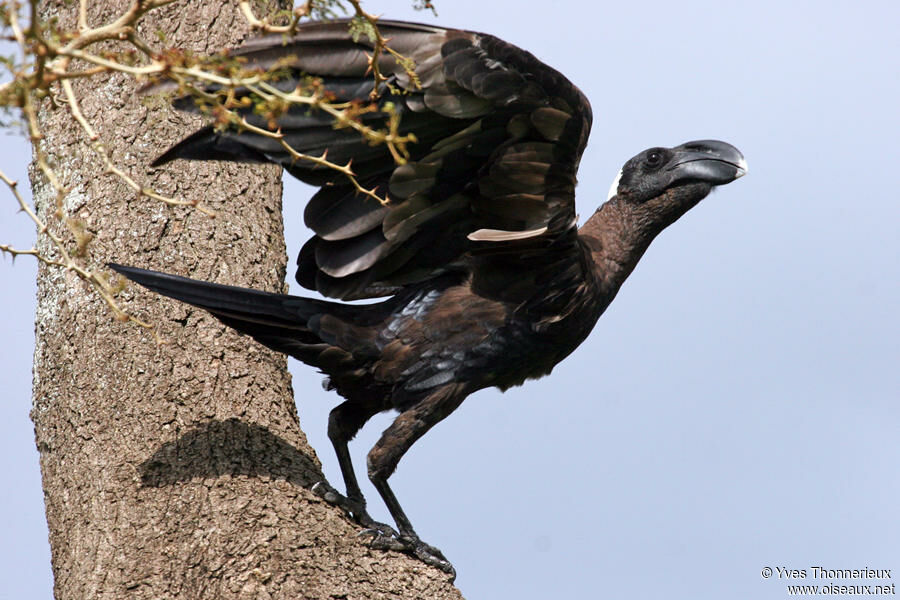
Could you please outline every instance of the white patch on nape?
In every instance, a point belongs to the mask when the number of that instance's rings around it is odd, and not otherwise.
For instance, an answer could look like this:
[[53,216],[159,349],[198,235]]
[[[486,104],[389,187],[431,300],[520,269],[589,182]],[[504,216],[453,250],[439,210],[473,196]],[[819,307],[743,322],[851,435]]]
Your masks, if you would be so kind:
[[608,201],[617,195],[617,190],[623,173],[621,169],[620,170],[613,181],[610,187],[608,192],[607,201]]

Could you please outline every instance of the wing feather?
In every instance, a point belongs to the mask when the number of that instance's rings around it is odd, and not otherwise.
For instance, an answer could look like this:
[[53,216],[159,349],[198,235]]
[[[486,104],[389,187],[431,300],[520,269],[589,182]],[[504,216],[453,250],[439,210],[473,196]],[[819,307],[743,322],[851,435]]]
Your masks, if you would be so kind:
[[331,241],[351,238],[368,232],[380,226],[386,216],[390,211],[388,207],[365,195],[359,194],[352,186],[325,186],[317,192],[308,203],[304,212],[304,221],[307,227],[314,231],[319,238]]
[[[158,158],[158,164],[177,158],[276,162],[304,181],[323,186],[308,203],[303,219],[315,234],[298,256],[297,280],[305,286],[339,298],[365,298],[395,293],[404,286],[442,276],[446,272],[482,269],[491,256],[502,256],[505,264],[518,261],[524,273],[548,247],[572,247],[571,243],[553,245],[555,239],[574,231],[574,191],[577,166],[590,129],[591,113],[587,100],[566,78],[525,51],[486,34],[385,20],[378,25],[394,50],[413,59],[420,88],[389,53],[381,54],[379,67],[390,79],[378,89],[377,105],[393,104],[400,117],[400,131],[417,137],[407,163],[398,166],[383,145],[370,145],[352,130],[335,129],[328,114],[294,106],[277,120],[285,140],[298,152],[319,155],[327,150],[329,159],[342,164],[349,161],[361,182],[385,200],[383,204],[356,192],[338,173],[306,162],[295,162],[279,141],[247,131],[202,129]],[[373,44],[364,37],[352,41],[345,21],[304,24],[293,37],[271,36],[252,40],[234,52],[252,67],[287,69],[288,75],[277,85],[289,90],[313,76],[337,101],[367,103],[374,86],[368,63]],[[385,127],[386,115],[375,110],[360,117],[370,127]],[[266,120],[247,111],[247,118],[263,127]],[[190,101],[182,99],[175,106],[191,111]]]

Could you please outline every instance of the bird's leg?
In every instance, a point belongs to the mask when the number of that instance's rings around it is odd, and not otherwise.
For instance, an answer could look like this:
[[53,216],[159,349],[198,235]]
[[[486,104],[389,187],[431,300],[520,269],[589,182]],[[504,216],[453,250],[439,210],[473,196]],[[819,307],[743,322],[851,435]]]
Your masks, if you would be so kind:
[[366,510],[366,502],[357,480],[347,444],[358,432],[367,420],[378,411],[357,403],[347,401],[334,408],[329,415],[328,435],[334,447],[345,485],[346,496],[341,494],[325,481],[319,482],[313,486],[313,491],[328,502],[343,509],[359,524],[369,530],[374,530],[387,537],[400,537],[390,526],[376,521],[370,517]]
[[[399,538],[406,550],[424,562],[455,576],[455,570],[439,549],[423,542],[416,533],[387,481],[405,452],[432,427],[456,409],[466,396],[455,383],[438,389],[416,405],[400,414],[386,430],[368,455],[368,475],[394,519],[399,531]],[[372,547],[396,547],[395,541],[376,536],[372,541]]]
[[370,416],[367,411],[362,410],[360,405],[349,402],[344,402],[332,410],[329,415],[328,428],[328,436],[333,445],[345,485],[346,495],[344,499],[347,509],[355,515],[365,512],[366,503],[356,477],[348,447],[348,442],[353,439],[365,422]]

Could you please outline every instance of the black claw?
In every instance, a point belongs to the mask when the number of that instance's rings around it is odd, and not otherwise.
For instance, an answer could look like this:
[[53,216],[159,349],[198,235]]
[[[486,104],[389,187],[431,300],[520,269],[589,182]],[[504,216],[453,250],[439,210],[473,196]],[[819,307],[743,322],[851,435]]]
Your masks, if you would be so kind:
[[357,536],[364,536],[368,535],[372,536],[373,540],[382,538],[398,540],[400,536],[391,526],[368,518],[365,523],[359,523],[366,528],[359,532]]
[[347,501],[346,497],[341,494],[331,486],[324,480],[316,483],[310,488],[312,492],[330,504],[339,505],[343,502]]
[[440,550],[422,541],[416,536],[403,536],[390,526],[376,521],[369,516],[365,509],[365,504],[351,500],[339,492],[324,480],[312,485],[311,491],[327,502],[342,509],[356,522],[365,528],[359,532],[358,536],[372,536],[366,545],[370,548],[380,550],[391,550],[405,553],[414,556],[426,564],[438,568],[451,576],[450,582],[455,581],[456,573],[454,567],[444,556]]
[[371,539],[366,543],[369,548],[380,550],[392,550],[400,552],[404,552],[408,550],[408,546],[402,541],[397,533],[390,527],[386,525],[378,523],[373,523],[374,527],[367,528],[359,532],[357,536],[371,536]]
[[455,580],[456,576],[456,572],[452,564],[448,561],[440,550],[417,539],[409,541],[413,544],[410,549],[414,555],[422,561],[443,571],[451,576],[450,582]]
[[342,509],[356,521],[366,527],[365,519],[371,520],[365,509],[365,503],[351,499],[339,492],[324,480],[318,482],[312,486],[311,491],[327,502]]
[[451,575],[451,582],[455,580],[456,572],[452,564],[448,561],[440,550],[416,538],[397,535],[392,528],[384,526],[386,530],[379,526],[361,531],[359,535],[371,535],[372,539],[367,544],[370,548],[380,550],[393,550],[412,555],[428,565],[433,566]]

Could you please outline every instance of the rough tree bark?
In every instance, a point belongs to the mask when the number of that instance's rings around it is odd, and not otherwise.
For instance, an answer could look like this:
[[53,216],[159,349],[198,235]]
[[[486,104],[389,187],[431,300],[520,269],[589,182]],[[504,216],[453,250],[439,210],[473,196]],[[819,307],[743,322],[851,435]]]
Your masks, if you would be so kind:
[[[300,429],[284,358],[225,328],[207,314],[132,287],[121,295],[129,308],[156,325],[167,343],[158,347],[149,331],[117,321],[90,287],[72,274],[41,267],[38,277],[33,417],[41,462],[57,598],[460,598],[446,575],[404,555],[369,550],[358,540],[354,524],[306,489],[322,477],[320,465]],[[283,289],[286,257],[281,226],[280,183],[278,169],[207,163],[179,163],[151,173],[151,183],[161,192],[184,198],[200,197],[220,214],[215,220],[187,208],[174,209],[135,194],[114,177],[105,174],[72,120],[46,103],[40,116],[46,137],[42,147],[64,178],[67,213],[82,220],[95,237],[87,249],[92,267],[110,261],[145,266],[204,279],[271,290]],[[134,83],[124,76],[112,76],[97,87],[77,86],[87,116],[98,127],[102,141],[123,170],[144,181],[149,161],[197,124],[166,106],[151,108],[134,96]],[[145,38],[153,38],[155,28],[167,32],[167,40],[202,53],[238,43],[248,31],[234,3],[194,2],[173,4],[143,22]],[[124,0],[90,3],[90,23],[108,22],[125,8]],[[55,209],[53,191],[40,176],[33,176],[34,198],[43,215]],[[77,3],[45,2],[42,12],[72,26]]]

